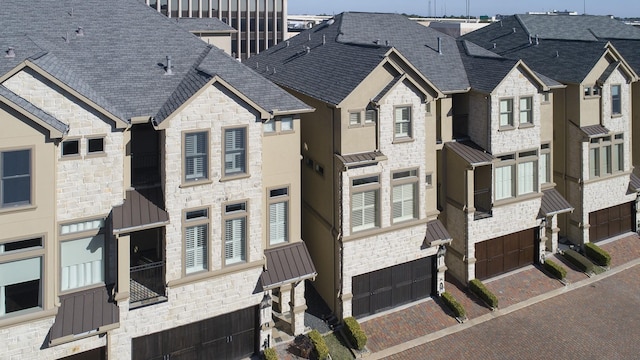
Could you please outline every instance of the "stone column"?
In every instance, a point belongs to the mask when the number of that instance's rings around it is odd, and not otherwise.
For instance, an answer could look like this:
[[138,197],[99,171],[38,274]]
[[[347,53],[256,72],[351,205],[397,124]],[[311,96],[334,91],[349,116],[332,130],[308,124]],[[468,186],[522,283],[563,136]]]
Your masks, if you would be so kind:
[[436,256],[437,266],[437,287],[436,291],[439,296],[445,291],[445,273],[447,269],[445,262],[446,248],[444,244],[439,246]]
[[304,298],[305,286],[304,281],[300,281],[299,283],[293,285],[291,291],[291,328],[293,335],[298,335],[303,333],[305,329],[304,320],[304,313],[307,309],[305,297]]
[[115,292],[115,300],[119,303],[128,300],[130,295],[130,238],[129,234],[124,235],[116,235],[117,243],[117,280]]

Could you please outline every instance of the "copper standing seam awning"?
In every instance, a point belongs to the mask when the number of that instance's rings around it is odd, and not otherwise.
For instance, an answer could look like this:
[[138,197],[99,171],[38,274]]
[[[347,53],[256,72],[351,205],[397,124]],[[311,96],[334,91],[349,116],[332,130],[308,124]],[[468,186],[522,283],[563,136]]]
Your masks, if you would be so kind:
[[60,296],[61,304],[53,324],[50,331],[49,345],[53,346],[75,340],[80,338],[107,332],[109,330],[119,327],[119,310],[116,304],[110,301],[110,297],[105,285],[101,287]]
[[162,190],[160,187],[145,189],[127,191],[125,200],[122,205],[114,207],[112,212],[113,234],[117,234],[155,228],[167,225],[169,221],[168,213],[164,209],[164,202]]
[[300,241],[291,244],[271,249],[265,250],[266,266],[260,278],[260,284],[264,290],[269,290],[288,284],[316,277],[317,273],[312,261],[305,243]]
[[459,156],[466,162],[473,167],[486,165],[490,165],[494,161],[494,156],[490,154],[485,151],[478,145],[470,141],[458,141],[454,142],[447,142],[445,145],[446,148],[451,150]]
[[543,196],[541,202],[541,207],[539,213],[540,218],[573,211],[574,207],[555,189],[549,189],[543,191]]
[[445,227],[440,220],[434,220],[427,223],[427,227],[425,239],[424,241],[426,245],[431,246],[438,246],[449,242],[453,239]]
[[636,193],[640,192],[640,177],[639,177],[633,173],[631,173],[630,176],[629,191],[632,193]]

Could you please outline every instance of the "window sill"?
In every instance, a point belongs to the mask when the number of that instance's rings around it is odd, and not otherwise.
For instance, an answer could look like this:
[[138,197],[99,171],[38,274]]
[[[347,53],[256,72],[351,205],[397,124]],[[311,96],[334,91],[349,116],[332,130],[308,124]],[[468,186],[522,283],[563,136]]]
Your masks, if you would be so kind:
[[187,188],[202,185],[206,185],[211,184],[214,182],[212,180],[208,179],[204,179],[200,180],[195,180],[187,182],[183,182],[183,183],[179,185],[179,188]]
[[220,270],[214,271],[202,271],[187,275],[183,274],[182,278],[170,281],[166,284],[168,288],[173,288],[203,281],[219,276],[252,269],[264,266],[265,260],[257,260],[259,261],[239,263],[235,265],[227,266]]
[[106,152],[97,152],[93,153],[88,153],[85,155],[85,159],[98,158],[105,157],[107,156]]
[[53,317],[55,317],[58,311],[58,307],[54,307],[53,309],[45,310],[41,308],[36,308],[28,310],[25,310],[19,314],[13,314],[11,313],[0,317],[0,328],[14,325],[23,324],[27,324],[37,320]]
[[543,192],[534,192],[525,194],[521,195],[518,195],[514,197],[506,198],[507,199],[496,200],[492,206],[493,208],[512,204],[530,200],[538,198],[540,198],[543,196]]
[[498,132],[508,131],[515,130],[515,127],[511,125],[507,125],[509,126],[501,126],[498,128]]
[[583,184],[587,184],[596,183],[596,182],[609,180],[617,177],[626,176],[630,175],[631,171],[617,171],[610,174],[606,174],[598,176],[591,177],[588,179],[583,181]]
[[11,206],[5,207],[0,207],[0,214],[3,214],[15,212],[27,211],[36,209],[38,207],[35,205],[30,204],[28,205]]
[[399,137],[394,139],[392,143],[395,144],[410,143],[416,141],[411,137]]
[[87,291],[88,290],[98,288],[102,288],[106,286],[104,282],[100,282],[102,283],[93,284],[75,288],[71,289],[61,290],[59,294],[57,295],[62,296],[63,296],[77,292]]
[[534,124],[530,123],[526,122],[528,123],[520,123],[519,125],[519,129],[523,129],[534,128],[535,126]]
[[223,182],[236,180],[248,178],[250,177],[250,174],[246,173],[241,173],[243,174],[225,176],[220,179],[220,182]]
[[60,157],[60,161],[77,160],[81,160],[82,158],[83,157],[79,154],[74,154],[72,155],[63,155]]
[[611,116],[611,118],[621,118],[623,116],[622,113],[612,113]]

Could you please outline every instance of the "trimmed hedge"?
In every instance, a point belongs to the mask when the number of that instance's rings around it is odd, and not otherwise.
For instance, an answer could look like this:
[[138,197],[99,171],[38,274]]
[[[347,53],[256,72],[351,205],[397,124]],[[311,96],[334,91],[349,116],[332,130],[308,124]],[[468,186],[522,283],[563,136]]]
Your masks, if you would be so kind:
[[545,269],[551,273],[552,275],[561,280],[565,279],[565,278],[567,274],[567,270],[561,265],[549,259],[546,259],[543,264]]
[[594,273],[594,264],[588,259],[579,253],[572,249],[568,249],[563,252],[563,256],[571,263],[577,267],[581,271],[588,273]]
[[456,300],[454,296],[449,293],[445,291],[445,292],[442,293],[441,297],[443,301],[447,306],[450,310],[451,309],[454,314],[457,318],[465,318],[466,316],[466,312],[463,306]]
[[470,290],[488,304],[491,308],[498,308],[498,298],[489,290],[485,286],[481,281],[477,279],[470,280],[469,286]]
[[329,355],[329,350],[324,339],[321,335],[317,330],[312,330],[308,335],[314,346],[314,350],[316,353],[318,359],[322,360],[326,359]]
[[349,342],[358,350],[362,350],[365,346],[367,342],[367,336],[362,329],[360,325],[354,317],[349,317],[344,319],[344,325],[345,333],[348,338]]
[[268,348],[264,350],[264,352],[263,356],[265,360],[278,360],[278,357],[276,352],[274,348]]
[[593,243],[585,243],[585,254],[590,258],[594,260],[598,265],[603,266],[610,266],[611,262],[611,258],[610,254],[601,248],[597,245]]

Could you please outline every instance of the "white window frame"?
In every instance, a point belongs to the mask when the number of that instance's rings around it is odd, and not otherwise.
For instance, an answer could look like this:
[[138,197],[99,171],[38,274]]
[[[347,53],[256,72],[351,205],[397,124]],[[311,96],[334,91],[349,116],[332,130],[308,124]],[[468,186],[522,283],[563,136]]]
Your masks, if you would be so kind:
[[223,262],[225,266],[248,262],[248,249],[247,245],[248,231],[248,202],[244,201],[242,202],[229,203],[224,205],[223,222]]
[[[0,209],[5,209],[10,208],[27,206],[33,204],[33,149],[29,148],[5,150],[0,151]],[[25,173],[6,173],[5,164],[6,160],[5,155],[11,153],[21,153],[26,151],[27,166],[29,170]],[[26,200],[23,198],[15,200],[7,200],[7,197],[17,193],[12,189],[7,188],[17,181],[18,181],[22,191],[28,191]],[[27,181],[26,187],[22,182]]]
[[392,223],[397,223],[415,219],[418,218],[419,186],[418,169],[410,169],[406,170],[403,170],[392,173],[392,209],[391,213],[392,217]]
[[[380,209],[380,175],[371,175],[352,180],[351,213],[351,224],[352,232],[367,230],[379,227]],[[357,218],[361,221],[356,221]]]
[[268,228],[269,244],[271,246],[290,242],[289,241],[289,199],[289,187],[280,187],[268,190]]
[[236,127],[234,128],[226,128],[223,132],[223,171],[224,177],[232,177],[244,175],[248,173],[247,167],[248,163],[247,158],[247,149],[248,145],[247,140],[247,127]]

